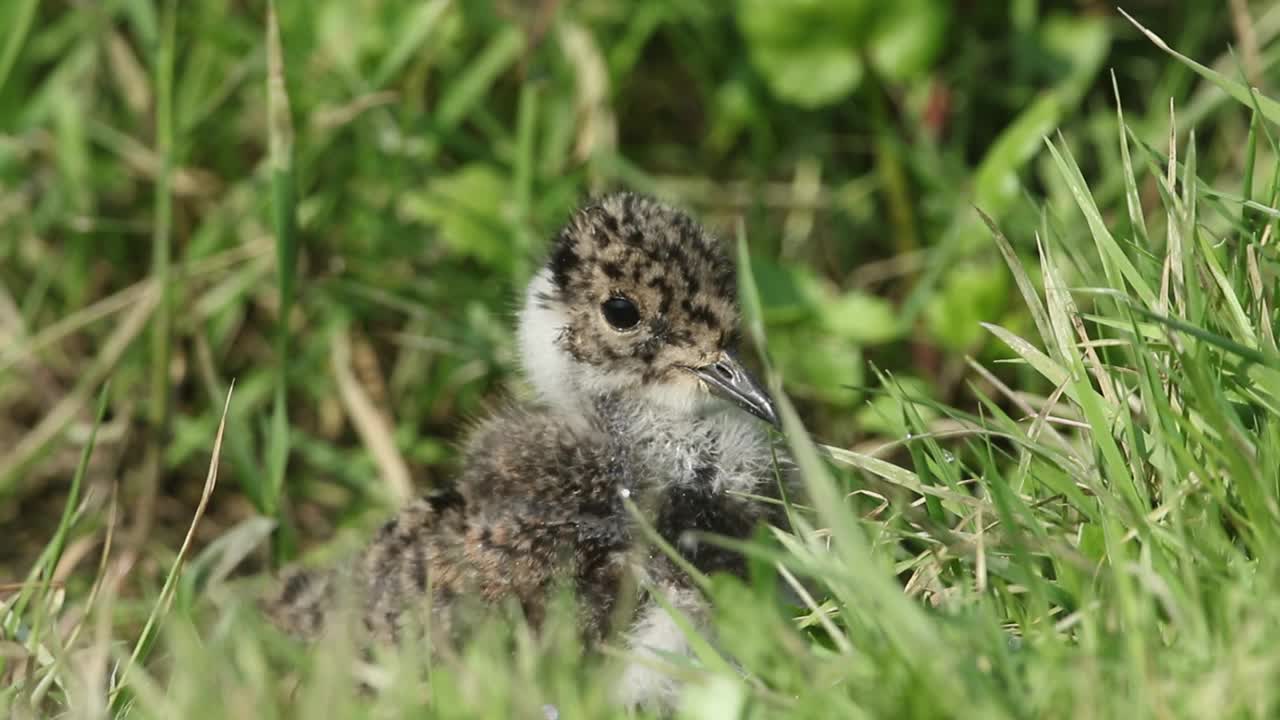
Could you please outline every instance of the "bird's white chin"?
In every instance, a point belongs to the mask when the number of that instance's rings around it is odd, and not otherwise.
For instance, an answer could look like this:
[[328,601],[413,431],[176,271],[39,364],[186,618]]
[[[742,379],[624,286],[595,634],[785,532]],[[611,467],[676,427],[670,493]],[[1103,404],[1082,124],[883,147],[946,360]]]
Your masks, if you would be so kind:
[[592,366],[575,361],[557,342],[567,321],[559,307],[541,300],[555,296],[550,271],[543,269],[529,284],[524,304],[519,314],[518,339],[524,374],[540,399],[548,405],[579,411],[594,399],[624,390],[628,390],[628,396],[651,406],[654,410],[672,414],[696,414],[714,406],[714,401],[693,375],[680,376],[670,381],[637,385],[632,378],[614,373],[606,373]]
[[635,394],[655,409],[676,415],[694,415],[706,413],[720,408],[722,404],[709,394],[693,376],[689,376],[673,382],[657,383],[642,386]]

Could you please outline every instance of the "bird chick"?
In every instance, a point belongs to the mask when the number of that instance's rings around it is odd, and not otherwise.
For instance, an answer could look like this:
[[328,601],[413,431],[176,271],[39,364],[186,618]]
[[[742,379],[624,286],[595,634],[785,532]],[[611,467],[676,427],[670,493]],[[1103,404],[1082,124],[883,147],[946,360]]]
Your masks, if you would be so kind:
[[[462,636],[466,624],[463,608],[515,602],[534,625],[541,621],[552,592],[566,586],[577,595],[583,639],[593,645],[616,631],[636,654],[690,653],[683,633],[661,605],[667,604],[698,624],[709,620],[707,604],[688,577],[666,554],[646,546],[629,503],[699,571],[745,573],[743,559],[734,552],[689,541],[692,532],[747,538],[760,523],[781,521],[775,506],[745,496],[776,495],[775,451],[764,423],[778,424],[772,401],[733,354],[739,320],[735,270],[723,244],[683,213],[646,197],[625,193],[606,196],[576,212],[554,240],[549,260],[530,282],[519,318],[518,338],[522,367],[537,399],[506,407],[478,425],[465,445],[461,474],[453,488],[416,500],[380,529],[370,545],[349,566],[330,572],[297,571],[289,575],[265,608],[278,625],[307,638],[319,633],[335,613],[342,585],[350,587],[364,627],[375,640],[394,640],[409,627],[430,626],[433,639]],[[623,670],[616,695],[623,705],[671,706],[679,686],[640,659]]]

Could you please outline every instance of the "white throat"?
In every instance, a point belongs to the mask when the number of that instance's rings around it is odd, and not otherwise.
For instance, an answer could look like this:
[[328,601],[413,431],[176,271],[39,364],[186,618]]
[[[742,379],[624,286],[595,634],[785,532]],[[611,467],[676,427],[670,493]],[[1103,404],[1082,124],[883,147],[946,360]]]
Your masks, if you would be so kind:
[[582,379],[577,365],[558,342],[568,322],[562,310],[545,299],[555,297],[555,290],[549,270],[543,269],[530,281],[518,321],[518,340],[520,360],[526,377],[540,400],[550,406],[580,413],[584,393],[580,386]]
[[563,411],[567,421],[604,421],[610,434],[628,437],[628,447],[643,448],[644,458],[640,466],[669,469],[650,478],[650,482],[697,482],[697,467],[704,462],[708,452],[720,459],[721,471],[713,482],[717,489],[748,491],[765,476],[772,459],[769,441],[759,421],[721,401],[715,400],[693,383],[680,387],[651,386],[631,389],[639,402],[622,406],[609,402],[609,396],[625,387],[627,381],[588,364],[578,362],[557,342],[569,321],[563,310],[554,299],[555,291],[549,271],[544,269],[531,281],[519,316],[518,341],[523,370],[539,399],[548,406]]

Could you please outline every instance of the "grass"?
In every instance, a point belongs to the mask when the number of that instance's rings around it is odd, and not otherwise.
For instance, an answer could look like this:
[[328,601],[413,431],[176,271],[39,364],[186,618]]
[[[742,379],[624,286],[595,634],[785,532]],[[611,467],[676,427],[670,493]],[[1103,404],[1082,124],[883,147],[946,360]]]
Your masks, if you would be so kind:
[[[779,392],[786,434],[808,491],[793,509],[796,531],[751,544],[752,580],[706,579],[720,631],[693,663],[671,660],[665,670],[690,680],[681,717],[1270,717],[1280,711],[1276,540],[1280,530],[1280,350],[1276,345],[1280,150],[1271,98],[1280,11],[1270,4],[1231,4],[1254,21],[1228,24],[1216,2],[1133,8],[1134,21],[1029,1],[953,19],[935,2],[874,27],[909,27],[923,61],[885,61],[882,30],[830,40],[844,16],[771,15],[781,4],[737,3],[739,13],[678,3],[519,6],[430,3],[191,3],[10,4],[0,18],[0,454],[0,715],[19,717],[544,717],[616,717],[606,693],[621,650],[583,658],[563,614],[536,637],[519,622],[497,623],[460,654],[429,658],[420,646],[364,658],[342,634],[306,651],[267,630],[249,602],[266,567],[300,556],[321,562],[355,545],[409,487],[448,482],[457,428],[500,393],[513,368],[509,305],[553,227],[584,192],[621,183],[679,198],[737,239],[748,333]],[[827,25],[812,48],[793,48],[782,28]],[[1223,50],[1239,27],[1253,31],[1238,55]],[[799,60],[813,85],[787,85]]]

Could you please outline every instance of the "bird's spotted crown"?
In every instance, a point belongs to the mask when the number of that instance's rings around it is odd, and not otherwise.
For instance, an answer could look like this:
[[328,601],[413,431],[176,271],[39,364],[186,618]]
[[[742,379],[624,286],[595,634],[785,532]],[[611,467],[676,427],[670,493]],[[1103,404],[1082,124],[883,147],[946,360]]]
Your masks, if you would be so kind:
[[626,193],[604,197],[576,212],[556,237],[546,266],[531,281],[520,317],[519,332],[522,364],[533,388],[547,404],[574,411],[618,400],[637,411],[690,414],[728,403],[775,425],[778,419],[768,394],[733,354],[738,324],[735,269],[722,244],[685,214],[651,199]]
[[[551,281],[550,296],[541,299],[558,303],[576,317],[569,325],[581,331],[564,337],[566,349],[580,362],[611,365],[630,357],[647,366],[651,377],[670,362],[662,362],[664,350],[680,355],[709,354],[730,345],[738,322],[735,270],[721,242],[706,232],[688,215],[649,198],[628,193],[605,196],[578,211],[556,237],[548,265]],[[598,314],[609,301],[633,303],[638,315],[637,329],[612,339],[607,332],[582,332],[591,326],[586,315]]]

